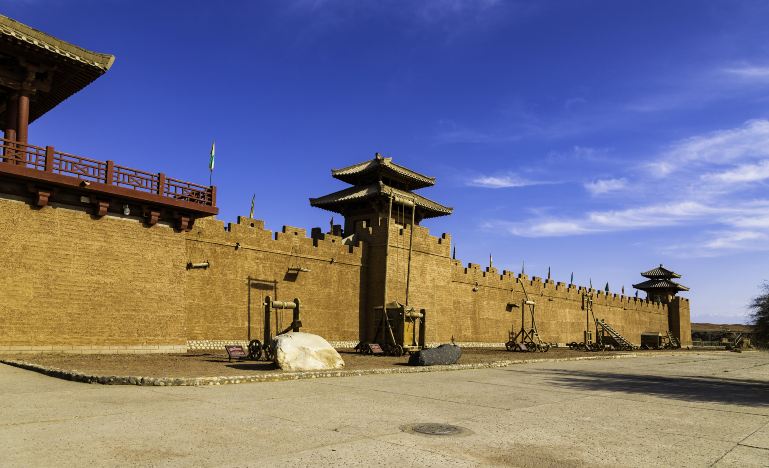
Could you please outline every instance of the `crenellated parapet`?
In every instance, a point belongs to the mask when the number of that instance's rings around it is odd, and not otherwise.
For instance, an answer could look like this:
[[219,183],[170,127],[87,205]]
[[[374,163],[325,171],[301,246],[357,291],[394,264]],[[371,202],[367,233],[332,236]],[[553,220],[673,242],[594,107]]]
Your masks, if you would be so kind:
[[592,294],[594,304],[609,307],[623,309],[654,312],[662,312],[667,310],[667,306],[663,303],[626,295],[611,293],[607,294],[602,290],[588,287],[535,276],[531,277],[523,273],[519,274],[504,270],[500,273],[494,266],[484,268],[474,262],[464,265],[462,261],[457,259],[452,259],[450,265],[452,282],[459,283],[464,283],[474,287],[477,292],[484,287],[522,292],[524,288],[529,296],[543,296],[572,301],[582,301],[582,296],[586,294]]
[[200,219],[187,235],[187,241],[193,241],[215,243],[235,249],[254,250],[292,255],[307,255],[332,262],[343,261],[360,264],[362,252],[360,243],[346,244],[342,237],[326,233],[321,233],[319,228],[312,230],[312,236],[308,237],[306,229],[292,226],[283,226],[281,231],[274,233],[264,227],[264,221],[245,217],[238,217],[237,223],[226,223],[212,218]]

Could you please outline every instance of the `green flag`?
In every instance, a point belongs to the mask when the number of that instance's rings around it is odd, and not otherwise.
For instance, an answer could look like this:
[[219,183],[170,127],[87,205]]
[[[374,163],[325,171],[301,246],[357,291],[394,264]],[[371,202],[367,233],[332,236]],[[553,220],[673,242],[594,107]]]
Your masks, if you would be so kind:
[[212,144],[210,152],[209,166],[209,170],[211,173],[214,169],[215,163],[215,141],[216,140],[212,141]]

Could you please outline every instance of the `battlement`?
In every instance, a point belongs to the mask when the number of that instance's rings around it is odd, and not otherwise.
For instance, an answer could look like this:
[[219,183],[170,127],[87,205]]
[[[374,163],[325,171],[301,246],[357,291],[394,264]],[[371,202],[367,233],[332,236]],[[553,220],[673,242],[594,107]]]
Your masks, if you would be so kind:
[[[416,225],[413,234],[413,250],[417,252],[446,257],[450,257],[451,247],[451,237],[449,233],[444,233],[439,237],[431,235],[429,229],[422,226]],[[391,222],[390,227],[389,243],[391,247],[408,249],[412,241],[411,234],[411,225],[401,226]],[[383,224],[379,226],[371,226],[358,234],[361,241],[370,243],[373,245],[379,245],[384,243],[387,236],[387,225]]]
[[345,244],[342,237],[326,233],[321,233],[319,228],[312,229],[312,236],[307,237],[307,229],[284,225],[280,231],[274,233],[264,227],[264,221],[245,217],[238,217],[237,223],[229,223],[225,226],[225,222],[211,218],[202,219],[196,222],[194,227],[187,235],[187,239],[191,241],[212,242],[230,245],[236,249],[246,249],[251,248],[288,253],[293,255],[303,254],[326,257],[337,260],[344,258],[355,263],[360,263],[362,252],[360,243],[350,244]]
[[[626,309],[656,311],[662,311],[667,309],[667,305],[662,303],[636,297],[613,293],[606,294],[603,290],[547,279],[536,276],[530,277],[524,273],[516,274],[504,269],[501,274],[495,267],[482,267],[476,263],[468,263],[465,267],[461,260],[451,259],[451,276],[453,282],[470,284],[479,289],[485,287],[496,289],[508,289],[512,291],[522,291],[521,283],[525,289],[528,295],[558,298],[575,301],[581,301],[584,294],[592,294],[594,303],[607,306]],[[685,297],[680,299],[688,301]]]

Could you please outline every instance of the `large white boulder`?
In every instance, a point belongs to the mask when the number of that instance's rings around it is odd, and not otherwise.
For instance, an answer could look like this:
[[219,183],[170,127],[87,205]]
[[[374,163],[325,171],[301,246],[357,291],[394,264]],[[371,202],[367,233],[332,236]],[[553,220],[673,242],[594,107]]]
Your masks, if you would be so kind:
[[344,362],[338,352],[323,338],[314,334],[299,332],[289,332],[278,336],[274,339],[275,353],[275,362],[282,370],[295,371],[338,369],[344,367]]

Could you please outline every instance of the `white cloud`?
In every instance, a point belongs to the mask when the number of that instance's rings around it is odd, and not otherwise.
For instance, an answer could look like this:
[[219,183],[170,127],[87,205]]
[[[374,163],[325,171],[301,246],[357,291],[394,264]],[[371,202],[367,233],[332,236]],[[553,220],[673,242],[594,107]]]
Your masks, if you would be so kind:
[[623,178],[612,178],[610,179],[599,179],[594,181],[588,182],[584,184],[585,189],[593,195],[600,195],[615,191],[624,189],[627,185],[627,179]]
[[769,66],[762,66],[747,65],[739,67],[725,68],[722,71],[728,75],[736,76],[741,78],[756,79],[769,79]]
[[725,171],[708,173],[701,176],[703,181],[731,184],[757,182],[769,179],[769,159],[753,164],[744,164]]
[[636,208],[617,210],[591,211],[579,217],[567,218],[544,217],[521,222],[489,222],[486,227],[500,227],[515,235],[526,237],[552,237],[646,229],[683,225],[722,225],[734,228],[746,228],[751,220],[762,220],[769,225],[769,204],[749,203],[725,206],[710,206],[694,201],[680,201],[680,202],[657,204]]
[[769,251],[769,236],[766,232],[747,230],[722,230],[720,231],[709,231],[701,235],[687,240],[686,242],[663,246],[661,250],[667,255],[681,258],[704,257],[715,257],[738,252]]
[[729,231],[723,232],[705,242],[702,246],[708,249],[715,250],[731,249],[729,250],[740,249],[746,247],[746,244],[759,240],[765,240],[769,237],[765,233],[753,231]]
[[447,16],[452,15],[469,14],[467,13],[476,14],[481,13],[500,4],[500,0],[429,0],[431,1],[417,2],[419,6],[418,13],[420,17],[426,21],[431,22],[442,20]]
[[[611,194],[602,201],[615,203],[616,208],[586,209],[579,211],[530,211],[527,219],[509,220],[490,220],[485,227],[504,230],[515,236],[528,237],[557,237],[678,227],[671,230],[665,244],[657,248],[672,255],[711,256],[740,251],[769,251],[769,195],[761,190],[761,184],[769,181],[769,119],[748,120],[743,125],[696,135],[673,142],[646,162],[634,167],[626,167],[624,174],[618,166],[611,169],[617,176],[597,179],[583,183],[585,190],[594,196]],[[498,188],[531,185],[531,182],[511,174],[500,176],[486,176],[474,178],[469,185]]]
[[696,136],[682,140],[674,144],[651,163],[646,165],[653,176],[664,177],[676,172],[686,169],[691,169],[690,165],[717,164],[723,164],[741,161],[769,158],[769,120],[760,119],[747,121],[742,127],[716,131],[703,135]]
[[545,184],[548,182],[532,181],[511,173],[511,174],[496,176],[482,176],[476,177],[468,181],[466,185],[477,187],[497,189],[502,188],[513,188]]

